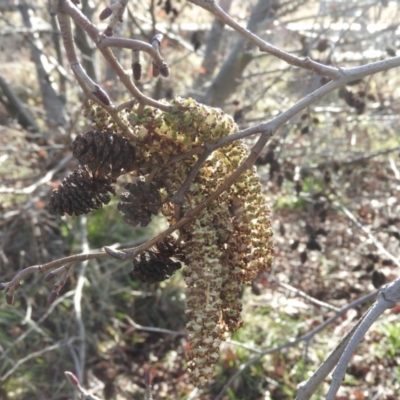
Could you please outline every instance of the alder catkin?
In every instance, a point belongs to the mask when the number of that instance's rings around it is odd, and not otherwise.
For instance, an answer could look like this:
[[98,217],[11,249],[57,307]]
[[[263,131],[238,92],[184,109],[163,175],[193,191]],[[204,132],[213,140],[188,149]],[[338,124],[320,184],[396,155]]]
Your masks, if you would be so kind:
[[[213,374],[215,365],[218,361],[220,344],[227,336],[241,327],[242,293],[243,286],[250,283],[259,273],[269,271],[273,257],[272,231],[269,211],[255,168],[245,171],[233,185],[206,208],[193,221],[179,229],[179,242],[174,251],[180,253],[182,258],[174,261],[172,255],[162,256],[159,250],[143,253],[134,263],[134,277],[153,282],[169,277],[183,260],[182,276],[186,284],[187,314],[187,329],[189,334],[188,369],[192,382],[197,386],[205,385]],[[160,212],[166,216],[170,226],[176,222],[175,205],[169,201],[177,192],[199,157],[185,158],[178,162],[171,162],[172,158],[207,143],[214,143],[238,129],[234,121],[220,110],[196,103],[193,99],[175,99],[170,103],[170,112],[149,108],[140,109],[137,105],[123,116],[124,121],[130,125],[137,140],[135,147],[135,168],[130,173],[137,182],[128,187],[118,206],[128,223],[146,225],[155,213]],[[203,165],[185,194],[185,201],[179,208],[180,218],[208,198],[238,167],[250,153],[241,142],[237,141],[213,152]],[[94,108],[90,111],[95,127],[118,128]]]

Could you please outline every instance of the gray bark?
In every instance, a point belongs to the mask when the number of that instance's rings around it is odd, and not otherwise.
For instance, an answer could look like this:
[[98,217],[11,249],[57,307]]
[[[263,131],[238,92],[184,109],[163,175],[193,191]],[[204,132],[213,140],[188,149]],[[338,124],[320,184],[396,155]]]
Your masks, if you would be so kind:
[[[240,85],[243,72],[253,58],[254,51],[254,45],[250,44],[245,38],[239,37],[237,41],[229,55],[201,101],[215,107],[221,107],[229,96],[236,91],[237,87]],[[252,10],[247,29],[253,32],[256,31],[258,24],[266,19],[273,18],[279,6],[279,0],[259,0]]]
[[[195,90],[201,89],[205,82],[211,79],[218,64],[218,54],[220,47],[222,39],[222,35],[225,25],[222,21],[215,17],[211,29],[208,35],[207,40],[204,57],[201,68],[202,72],[199,75],[194,86]],[[233,0],[220,0],[219,6],[228,14]]]
[[[75,42],[77,46],[82,53],[82,63],[83,67],[88,75],[94,82],[98,81],[97,77],[96,62],[96,52],[97,48],[89,39],[87,35],[78,24],[75,24]],[[88,0],[84,0],[82,3],[82,12],[91,22],[94,11],[94,9]]]
[[34,118],[24,104],[20,99],[13,89],[7,82],[0,73],[0,92],[7,100],[6,106],[11,115],[17,119],[18,121],[25,129],[36,132],[39,131],[36,122]]
[[[43,45],[37,33],[32,33],[30,37],[29,44],[32,58],[36,68],[43,103],[46,113],[47,121],[50,126],[60,126],[65,125],[67,120],[64,105],[53,86],[53,80],[50,74],[51,65],[46,61],[47,59],[43,55]],[[27,3],[21,2],[19,6],[18,6],[24,23],[27,28],[32,28],[31,17],[31,11]]]

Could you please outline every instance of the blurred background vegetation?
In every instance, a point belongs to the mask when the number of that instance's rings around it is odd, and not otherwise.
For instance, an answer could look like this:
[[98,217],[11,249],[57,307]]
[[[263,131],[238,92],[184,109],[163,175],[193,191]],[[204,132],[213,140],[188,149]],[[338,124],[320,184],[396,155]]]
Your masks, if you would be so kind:
[[[263,357],[243,369],[228,388],[223,388],[229,378],[260,351],[276,348],[315,329],[347,305],[398,277],[390,254],[398,257],[400,238],[400,146],[399,135],[400,79],[395,69],[354,82],[318,102],[287,124],[277,140],[271,141],[258,161],[258,168],[273,215],[276,249],[276,257],[271,275],[261,276],[243,293],[245,326],[223,347],[215,378],[206,389],[196,390],[189,384],[185,364],[185,294],[179,273],[161,284],[143,284],[129,278],[130,262],[105,259],[76,264],[58,299],[50,306],[46,300],[53,286],[39,275],[28,278],[18,291],[13,307],[0,302],[0,399],[73,399],[75,395],[62,374],[68,369],[82,378],[83,384],[104,399],[144,399],[146,375],[151,375],[154,399],[295,399],[296,386],[307,378],[375,298],[348,310],[319,333]],[[69,148],[74,136],[87,130],[90,124],[83,115],[82,91],[75,82],[63,52],[56,21],[48,12],[48,4],[41,0],[33,2],[0,0],[0,282],[8,281],[22,268],[108,245],[123,247],[141,243],[166,227],[163,219],[157,216],[148,227],[135,229],[126,225],[115,207],[116,201],[84,218],[56,217],[47,212],[48,195],[76,165]],[[170,78],[151,78],[151,60],[144,57],[141,90],[156,99],[189,96],[230,113],[242,129],[272,118],[324,84],[325,79],[294,67],[261,52],[203,10],[183,0],[131,1],[124,21],[114,35],[149,41],[156,32],[165,34],[161,51],[171,70]],[[239,23],[283,50],[337,67],[357,66],[400,54],[398,2],[383,0],[244,0],[220,0],[220,5]],[[340,399],[398,399],[400,395],[400,331],[399,308],[387,312],[369,332],[354,357],[340,393]],[[85,70],[118,103],[128,99],[127,93],[82,31],[74,30]],[[104,0],[83,1],[80,7],[97,26],[102,27],[97,15],[108,5]],[[131,67],[130,53],[117,49],[115,54],[127,70]],[[322,399],[326,386],[313,398]]]

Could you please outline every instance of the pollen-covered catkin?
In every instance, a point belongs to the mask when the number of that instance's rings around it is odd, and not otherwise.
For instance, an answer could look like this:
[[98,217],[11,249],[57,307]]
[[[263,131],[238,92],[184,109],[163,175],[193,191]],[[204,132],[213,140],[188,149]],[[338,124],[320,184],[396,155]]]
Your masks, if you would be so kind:
[[[257,274],[270,269],[273,255],[272,233],[269,210],[255,169],[245,171],[231,188],[223,193],[191,222],[179,230],[179,246],[185,265],[182,272],[186,285],[187,312],[190,347],[188,354],[188,370],[194,385],[201,386],[208,382],[219,357],[220,342],[242,326],[241,315],[242,306],[241,295],[243,285],[251,282]],[[197,156],[182,159],[178,162],[170,162],[173,158],[205,143],[212,143],[238,130],[232,119],[220,110],[201,105],[190,99],[176,99],[171,102],[171,112],[166,112],[146,107],[139,112],[138,107],[128,111],[122,117],[131,127],[137,138],[135,145],[135,170],[131,173],[138,182],[146,182],[147,187],[152,188],[152,198],[160,200],[157,206],[166,217],[171,225],[175,223],[174,205],[168,200],[178,191],[197,160]],[[185,202],[179,207],[181,216],[208,198],[247,157],[248,151],[242,143],[238,141],[213,152],[199,171],[185,195]],[[142,197],[131,192],[129,199],[136,204],[143,204],[142,210],[135,210],[135,215],[130,217],[128,205],[122,205],[127,220],[147,222],[151,217],[152,212]],[[115,130],[115,124],[94,107],[89,112],[96,130]],[[140,268],[145,268],[146,259],[142,258]]]

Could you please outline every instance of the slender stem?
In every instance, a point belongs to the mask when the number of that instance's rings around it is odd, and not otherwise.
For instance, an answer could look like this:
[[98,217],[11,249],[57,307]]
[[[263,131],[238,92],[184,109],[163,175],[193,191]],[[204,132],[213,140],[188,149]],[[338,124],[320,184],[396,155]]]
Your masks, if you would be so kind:
[[59,23],[61,35],[68,60],[72,70],[79,84],[89,98],[105,109],[109,113],[121,130],[121,134],[126,137],[135,140],[133,133],[129,127],[122,121],[116,108],[111,102],[105,92],[96,84],[92,80],[86,73],[78,59],[77,53],[72,32],[71,19],[66,13],[58,12],[57,16]]
[[[60,0],[59,15],[64,13],[70,16],[89,36],[96,45],[118,77],[130,93],[141,103],[166,111],[170,110],[170,106],[146,96],[134,85],[129,76],[124,70],[109,47],[110,39],[105,38],[101,33],[70,0]],[[156,62],[161,60],[157,54],[157,51],[153,49],[151,53],[152,56],[156,57]],[[142,46],[144,51],[150,51],[146,46]],[[103,40],[105,44],[102,45]]]
[[321,64],[312,60],[308,57],[302,59],[284,51],[263,40],[259,37],[233,20],[215,1],[195,0],[188,0],[192,3],[207,10],[233,29],[245,38],[257,45],[261,51],[266,52],[276,57],[285,61],[289,64],[305,69],[309,70],[320,75],[327,76],[333,79],[338,77],[338,73],[335,68]]

